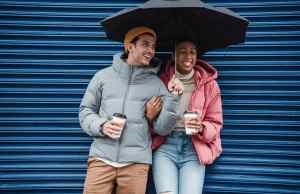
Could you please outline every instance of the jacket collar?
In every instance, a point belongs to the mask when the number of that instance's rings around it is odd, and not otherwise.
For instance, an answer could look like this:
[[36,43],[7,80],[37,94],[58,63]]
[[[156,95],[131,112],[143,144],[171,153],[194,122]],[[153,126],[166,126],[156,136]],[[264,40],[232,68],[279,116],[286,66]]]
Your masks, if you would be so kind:
[[132,81],[144,79],[150,75],[153,74],[157,74],[160,69],[160,60],[157,58],[153,58],[150,63],[149,65],[137,66],[130,65],[125,62],[121,57],[123,53],[116,53],[113,58],[113,62],[112,66],[115,72],[117,72],[120,77],[124,79],[129,79],[130,76]]
[[[216,69],[211,65],[205,61],[200,59],[198,59],[195,66],[194,67],[194,79],[196,83],[197,87],[199,87],[213,80],[217,79],[218,75],[218,73]],[[167,63],[164,71],[162,74],[162,79],[165,81],[163,82],[168,82],[174,74],[175,72],[174,62],[170,62],[168,63]]]

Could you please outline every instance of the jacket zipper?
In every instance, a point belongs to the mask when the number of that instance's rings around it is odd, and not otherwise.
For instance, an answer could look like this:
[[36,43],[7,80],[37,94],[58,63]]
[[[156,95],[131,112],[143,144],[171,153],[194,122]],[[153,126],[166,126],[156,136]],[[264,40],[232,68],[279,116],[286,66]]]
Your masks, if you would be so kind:
[[[122,114],[126,113],[125,112],[125,106],[128,95],[129,91],[128,93],[130,87],[130,83],[132,78],[133,68],[130,64],[129,66],[130,70],[128,81],[127,84],[127,88],[126,88],[124,97],[122,105]],[[118,144],[117,151],[118,149],[117,158],[117,162],[119,162],[120,148],[120,140],[119,138],[118,142],[117,146]]]

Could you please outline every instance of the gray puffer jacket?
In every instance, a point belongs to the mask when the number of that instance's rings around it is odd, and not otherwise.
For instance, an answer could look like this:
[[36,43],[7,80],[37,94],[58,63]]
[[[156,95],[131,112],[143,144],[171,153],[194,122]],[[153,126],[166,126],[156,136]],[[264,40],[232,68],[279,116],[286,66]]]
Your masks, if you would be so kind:
[[[86,133],[94,138],[93,142],[90,149],[90,156],[94,156],[110,160],[116,162],[124,162],[143,163],[152,164],[151,138],[150,131],[145,115],[145,103],[153,96],[162,96],[163,102],[163,107],[158,117],[154,123],[154,132],[161,135],[167,135],[176,123],[176,118],[178,107],[179,98],[169,93],[164,85],[157,75],[159,68],[159,64],[151,64],[148,66],[130,66],[121,59],[121,53],[114,55],[112,66],[104,69],[96,73],[90,82],[82,100],[80,107],[80,125]],[[127,123],[122,133],[121,138],[117,140],[109,138],[101,133],[101,126],[112,117],[113,113],[124,113],[127,117]]]

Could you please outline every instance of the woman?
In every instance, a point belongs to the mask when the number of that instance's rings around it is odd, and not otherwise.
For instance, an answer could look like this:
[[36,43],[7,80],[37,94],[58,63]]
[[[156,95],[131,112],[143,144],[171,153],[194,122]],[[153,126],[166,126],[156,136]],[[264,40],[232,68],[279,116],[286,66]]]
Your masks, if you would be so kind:
[[[197,58],[197,50],[195,44],[191,41],[181,41],[176,46],[175,52],[176,60],[176,72],[173,62],[167,64],[165,69],[161,75],[161,79],[166,84],[175,77],[180,80],[184,87],[183,93],[180,100],[179,114],[175,127],[168,136],[164,137],[154,134],[152,146],[154,150],[153,157],[153,169],[152,169],[155,187],[158,194],[201,194],[202,192],[205,173],[205,165],[212,164],[222,151],[220,133],[223,124],[222,111],[221,96],[219,87],[216,81],[218,71],[206,62]],[[146,109],[146,116],[151,120],[160,112],[158,96],[147,102]],[[197,118],[189,121],[184,121],[183,114],[186,111],[190,111],[197,112]],[[187,127],[195,129],[194,133],[186,136],[185,127]],[[168,84],[167,88],[172,89],[172,85]]]

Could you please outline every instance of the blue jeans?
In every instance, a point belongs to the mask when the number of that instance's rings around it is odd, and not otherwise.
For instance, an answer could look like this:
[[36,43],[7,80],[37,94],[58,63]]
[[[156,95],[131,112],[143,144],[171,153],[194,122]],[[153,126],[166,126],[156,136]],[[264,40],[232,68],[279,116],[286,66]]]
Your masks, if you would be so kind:
[[169,192],[173,194],[201,194],[202,192],[205,174],[205,166],[200,163],[195,152],[192,144],[191,137],[184,134],[184,132],[172,132],[167,138],[166,142],[162,145],[154,152],[153,157],[153,167],[152,165],[154,182],[156,188],[157,194],[165,192]]

